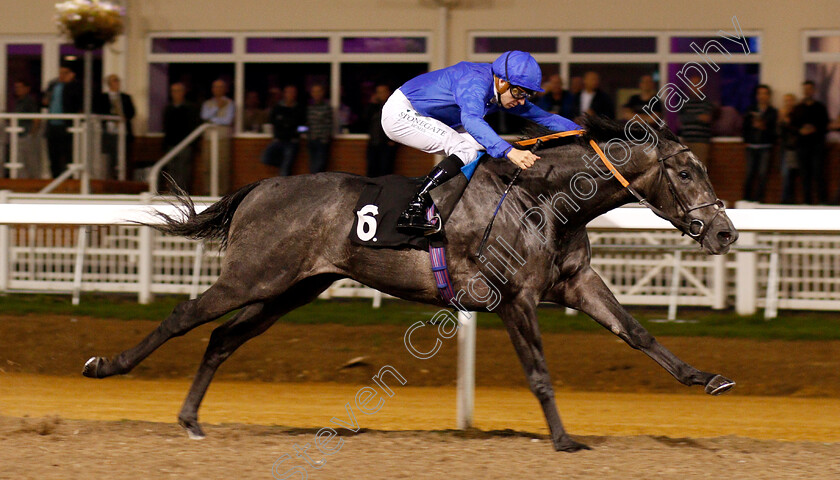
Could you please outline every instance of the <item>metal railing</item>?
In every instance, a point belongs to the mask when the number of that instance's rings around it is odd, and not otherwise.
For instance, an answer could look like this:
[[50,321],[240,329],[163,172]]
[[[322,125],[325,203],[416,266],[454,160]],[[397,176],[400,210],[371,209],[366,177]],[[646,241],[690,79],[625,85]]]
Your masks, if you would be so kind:
[[36,152],[39,166],[43,164],[41,141],[43,132],[49,120],[63,120],[73,122],[66,128],[72,136],[72,160],[63,173],[40,192],[50,193],[64,181],[72,177],[81,179],[83,193],[88,192],[92,168],[102,164],[101,140],[102,136],[102,121],[117,122],[117,156],[115,160],[118,180],[125,180],[127,171],[125,142],[126,136],[126,126],[122,117],[113,115],[92,115],[92,129],[94,138],[92,144],[96,146],[93,152],[86,152],[90,143],[86,141],[87,132],[85,115],[81,114],[17,113],[0,113],[0,120],[5,126],[4,130],[8,135],[9,157],[2,166],[9,171],[9,178],[19,178],[19,171],[25,166],[21,160],[20,137],[26,130],[20,123],[24,121],[38,121],[39,129],[35,134],[39,140]]
[[[718,309],[734,305],[740,314],[751,314],[763,306],[766,316],[773,317],[778,309],[840,310],[840,208],[820,211],[737,209],[728,211],[736,225],[744,225],[735,253],[725,256],[708,256],[673,229],[665,230],[659,219],[646,210],[626,207],[597,218],[591,225],[592,264],[623,304],[669,306],[669,317],[675,316],[677,305],[703,306]],[[130,224],[124,218],[134,218],[146,205],[164,209],[165,200],[149,195],[113,195],[25,194],[0,191],[0,291],[72,292],[77,300],[82,291],[135,292],[141,302],[148,302],[154,294],[173,293],[196,295],[214,283],[220,272],[223,253],[216,246],[161,234],[149,228]],[[373,298],[375,304],[388,296],[350,280],[339,280],[324,296]],[[803,218],[813,215],[799,225],[779,223],[785,212]],[[212,197],[194,197],[199,208],[216,200]],[[757,223],[765,213],[772,218]]]
[[162,169],[187,147],[209,130],[210,139],[210,196],[215,197],[219,196],[219,131],[215,124],[209,123],[203,123],[194,130],[153,165],[148,173],[147,180],[149,187],[148,193],[159,194],[158,184]]

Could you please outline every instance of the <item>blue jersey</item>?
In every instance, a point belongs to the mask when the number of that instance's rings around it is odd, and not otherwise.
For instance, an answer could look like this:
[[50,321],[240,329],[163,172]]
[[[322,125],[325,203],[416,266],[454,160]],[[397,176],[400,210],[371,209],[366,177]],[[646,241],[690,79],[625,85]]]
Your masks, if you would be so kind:
[[[490,64],[461,62],[452,66],[423,74],[405,83],[400,89],[419,113],[436,119],[453,128],[462,127],[495,158],[503,158],[512,147],[496,133],[484,119],[485,116],[503,108],[491,100],[495,98],[494,79]],[[562,131],[581,129],[582,127],[563,117],[546,112],[527,100],[524,105],[518,105],[505,111],[529,119],[554,130]]]

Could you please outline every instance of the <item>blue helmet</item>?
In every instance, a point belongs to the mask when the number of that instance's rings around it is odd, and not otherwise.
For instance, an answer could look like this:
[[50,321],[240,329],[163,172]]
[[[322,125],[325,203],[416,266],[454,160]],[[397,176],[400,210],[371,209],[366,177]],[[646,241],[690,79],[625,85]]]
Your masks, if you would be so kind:
[[495,75],[513,85],[537,92],[541,92],[545,91],[541,87],[542,75],[541,70],[537,62],[529,53],[520,51],[510,51],[504,53],[495,60],[492,65],[492,70]]

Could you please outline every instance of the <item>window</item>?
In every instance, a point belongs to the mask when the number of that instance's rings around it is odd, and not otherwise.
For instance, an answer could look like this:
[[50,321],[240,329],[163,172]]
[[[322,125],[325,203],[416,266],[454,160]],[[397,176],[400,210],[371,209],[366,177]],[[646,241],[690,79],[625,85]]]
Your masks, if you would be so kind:
[[[76,74],[76,80],[84,85],[85,80],[84,69],[84,51],[76,48],[73,44],[61,44],[59,50],[60,63],[68,64],[73,69]],[[92,52],[93,62],[93,73],[92,92],[102,92],[102,74],[103,70],[102,57],[102,49],[97,49]]]
[[233,39],[228,37],[210,38],[188,38],[156,38],[152,39],[152,53],[186,54],[191,53],[233,53]]
[[572,38],[572,53],[656,53],[657,43],[657,37],[651,37],[609,36],[601,37],[576,36]]
[[516,37],[512,36],[504,37],[484,36],[474,37],[473,51],[476,53],[495,53],[500,54],[510,50],[519,50],[534,53],[557,53],[559,48],[559,40],[555,37]]
[[[840,31],[812,31],[803,33],[804,39],[804,48],[803,55],[804,63],[803,68],[804,79],[814,81],[816,93],[815,97],[826,105],[831,119],[837,119],[840,115]],[[828,139],[833,142],[840,142],[840,132],[830,132]],[[796,92],[798,98],[802,92]]]
[[234,89],[234,66],[230,63],[155,63],[150,65],[150,80],[149,97],[150,101],[149,118],[149,130],[153,132],[161,132],[163,125],[163,112],[169,100],[169,86],[175,83],[183,83],[185,87],[187,100],[199,107],[206,100],[212,97],[211,90],[211,83],[218,79],[224,80],[228,85],[228,97],[232,97]]
[[280,53],[298,53],[302,54],[313,53],[328,53],[329,49],[329,38],[325,37],[249,37],[246,41],[246,52],[259,54]]
[[426,38],[422,37],[346,37],[342,39],[342,49],[343,53],[422,53],[426,52]]
[[14,108],[15,98],[13,92],[15,81],[23,81],[29,84],[31,89],[31,94],[37,97],[41,88],[42,80],[42,65],[43,45],[37,44],[8,44],[6,47],[6,70],[7,74],[6,95],[6,111],[12,112]]
[[[312,85],[319,84],[326,88],[328,99],[336,112],[337,124],[343,124],[349,130],[362,131],[357,123],[350,124],[348,119],[359,118],[372,93],[372,84],[383,83],[395,88],[414,76],[427,71],[429,62],[429,33],[392,32],[388,35],[362,34],[354,32],[261,34],[257,33],[213,33],[205,35],[168,33],[164,35],[152,34],[149,43],[150,106],[149,132],[160,132],[162,125],[161,115],[168,100],[169,85],[177,80],[187,84],[190,99],[198,102],[208,98],[210,85],[217,78],[225,79],[230,85],[229,94],[237,106],[237,132],[243,132],[245,121],[243,110],[268,109],[278,100],[279,90],[289,84],[297,86],[300,102],[306,102]],[[248,132],[261,132],[256,122],[249,121]]]
[[[470,61],[490,62],[500,53],[513,48],[531,52],[540,64],[545,81],[555,71],[561,75],[565,89],[576,95],[582,88],[583,76],[588,71],[597,72],[600,78],[600,89],[610,96],[618,118],[627,118],[631,111],[623,107],[632,96],[639,93],[642,77],[651,76],[658,91],[671,81],[682,85],[676,74],[687,62],[696,62],[705,67],[708,79],[703,92],[719,109],[724,120],[738,117],[752,102],[753,89],[760,82],[761,66],[761,35],[757,32],[743,31],[750,54],[745,54],[743,46],[720,36],[718,32],[611,31],[607,32],[532,32],[527,37],[511,32],[475,32],[470,34]],[[838,57],[828,65],[808,67],[818,77],[828,77],[840,64],[840,32],[829,32],[816,39],[813,31],[807,41],[808,49],[825,57],[826,52],[837,52]],[[516,133],[516,120],[496,122],[501,133]],[[665,111],[664,120],[675,129],[679,128],[678,115]],[[733,124],[720,121],[721,132],[732,130],[723,127]],[[825,91],[840,92],[838,87],[826,86]],[[718,72],[705,64],[706,60],[714,62]],[[702,58],[695,50],[706,51]]]

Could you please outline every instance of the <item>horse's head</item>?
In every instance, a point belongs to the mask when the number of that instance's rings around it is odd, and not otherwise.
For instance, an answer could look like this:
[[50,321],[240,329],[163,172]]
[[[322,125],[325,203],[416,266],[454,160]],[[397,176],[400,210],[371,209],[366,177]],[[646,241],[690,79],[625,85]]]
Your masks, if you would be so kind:
[[711,184],[706,168],[700,161],[697,156],[671,134],[671,138],[661,136],[657,147],[649,152],[647,173],[639,177],[639,190],[649,203],[661,212],[678,229],[698,242],[704,250],[711,254],[723,254],[728,252],[729,248],[738,238],[738,233],[725,211],[722,200],[718,199]]

